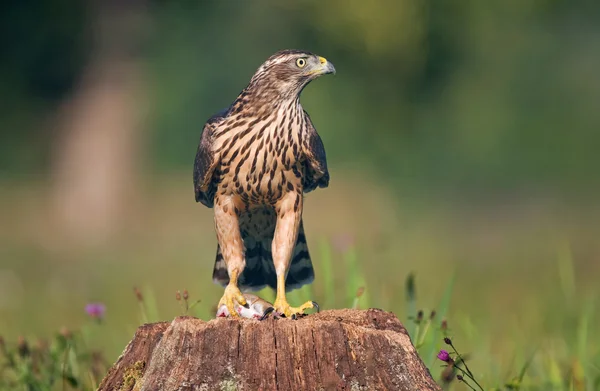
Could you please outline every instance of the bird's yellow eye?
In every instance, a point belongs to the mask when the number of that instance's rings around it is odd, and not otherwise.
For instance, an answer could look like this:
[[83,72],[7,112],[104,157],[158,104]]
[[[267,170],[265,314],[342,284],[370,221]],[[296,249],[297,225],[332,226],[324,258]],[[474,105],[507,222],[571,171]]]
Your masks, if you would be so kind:
[[296,64],[299,68],[303,68],[306,64],[306,59],[302,58],[300,58],[296,60]]

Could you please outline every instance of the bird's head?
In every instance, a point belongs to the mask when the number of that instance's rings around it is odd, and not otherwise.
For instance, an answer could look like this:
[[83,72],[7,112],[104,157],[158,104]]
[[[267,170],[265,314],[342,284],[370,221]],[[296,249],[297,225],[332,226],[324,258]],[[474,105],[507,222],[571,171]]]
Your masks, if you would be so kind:
[[267,95],[276,94],[283,98],[288,98],[295,99],[301,92],[304,87],[311,81],[322,75],[336,72],[335,68],[332,63],[323,57],[314,54],[309,52],[297,50],[282,50],[269,57],[258,69],[252,78],[249,86],[256,90],[260,95]]

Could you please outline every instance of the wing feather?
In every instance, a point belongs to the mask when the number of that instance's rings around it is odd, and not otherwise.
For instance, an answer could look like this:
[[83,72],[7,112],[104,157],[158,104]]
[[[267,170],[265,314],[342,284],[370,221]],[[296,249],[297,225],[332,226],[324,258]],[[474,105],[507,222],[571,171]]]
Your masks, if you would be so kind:
[[213,176],[215,169],[220,161],[220,156],[218,152],[214,151],[213,145],[214,141],[214,135],[215,131],[226,116],[228,109],[225,109],[209,118],[203,128],[195,159],[193,176],[194,182],[195,197],[196,201],[201,203],[210,208],[214,206],[214,196],[216,189],[216,184]]
[[307,193],[316,189],[317,187],[324,188],[328,187],[329,181],[329,174],[327,166],[326,153],[323,143],[314,126],[307,112],[304,110],[305,122],[307,127],[303,147],[303,151],[306,158],[305,163],[305,171],[303,181],[304,192]]

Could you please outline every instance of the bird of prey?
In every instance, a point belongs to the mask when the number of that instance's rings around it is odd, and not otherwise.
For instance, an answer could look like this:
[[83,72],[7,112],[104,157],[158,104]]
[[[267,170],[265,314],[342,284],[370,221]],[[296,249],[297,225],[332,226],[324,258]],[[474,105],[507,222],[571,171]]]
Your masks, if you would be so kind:
[[293,317],[316,305],[312,300],[294,308],[286,301],[286,292],[313,281],[314,273],[302,224],[303,194],[329,185],[329,177],[324,146],[307,112],[303,110],[299,100],[302,90],[308,83],[322,75],[336,72],[334,66],[324,58],[306,51],[284,50],[273,54],[259,67],[247,86],[228,108],[211,117],[203,127],[194,165],[194,187],[196,201],[214,209],[214,218],[218,244],[212,280],[226,287],[218,307],[225,306],[231,316],[238,316],[236,303],[248,307],[247,301],[241,292],[261,289],[268,285],[276,290],[275,310],[287,317]]

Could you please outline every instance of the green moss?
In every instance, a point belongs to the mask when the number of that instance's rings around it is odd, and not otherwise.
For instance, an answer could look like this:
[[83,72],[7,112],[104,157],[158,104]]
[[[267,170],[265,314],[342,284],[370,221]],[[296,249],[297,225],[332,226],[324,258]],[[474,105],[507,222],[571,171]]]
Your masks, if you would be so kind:
[[236,381],[232,379],[227,379],[229,380],[224,380],[220,382],[219,386],[221,391],[236,391],[238,390],[238,386]]
[[126,369],[123,378],[123,384],[119,391],[134,391],[140,388],[138,381],[142,378],[144,372],[145,366],[145,362],[141,361],[137,361],[132,367]]

